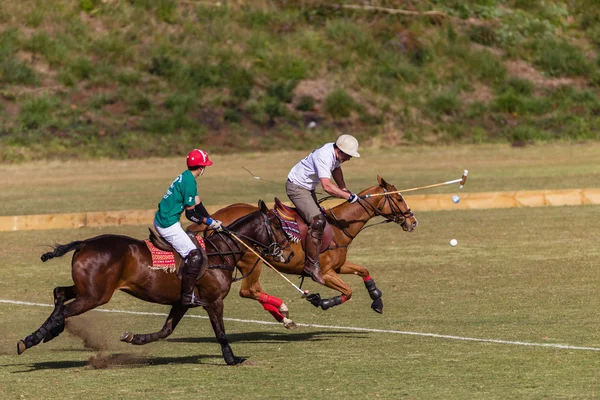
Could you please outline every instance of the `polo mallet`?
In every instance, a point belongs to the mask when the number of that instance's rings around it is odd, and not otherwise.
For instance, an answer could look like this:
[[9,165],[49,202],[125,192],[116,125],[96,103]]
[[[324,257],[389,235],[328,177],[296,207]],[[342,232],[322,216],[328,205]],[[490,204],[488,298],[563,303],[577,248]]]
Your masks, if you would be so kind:
[[[276,182],[265,179],[255,175],[249,170],[243,166],[241,167],[246,170],[255,180],[259,180],[270,183],[276,185],[285,187],[286,185]],[[320,195],[324,194],[323,193],[315,191],[316,194]]]
[[377,193],[373,194],[369,194],[359,197],[362,198],[367,198],[392,194],[399,193],[415,191],[429,188],[452,184],[459,183],[459,189],[462,189],[466,182],[467,177],[468,173],[468,170],[464,170],[462,177],[458,179],[453,180],[435,184],[425,186],[406,189],[389,192]]
[[251,174],[254,179],[259,180],[280,186],[284,186],[284,187],[286,186],[280,183],[279,183],[264,179],[260,177],[255,175],[249,170],[243,166],[241,167],[247,171],[247,172]]
[[302,294],[302,298],[304,298],[309,294],[308,290],[304,291],[301,289],[276,269],[272,266],[261,256],[253,249],[244,242],[239,238],[232,232],[228,231],[226,232],[230,235],[243,245],[260,259],[269,267],[282,277],[285,280],[289,283],[298,291]]

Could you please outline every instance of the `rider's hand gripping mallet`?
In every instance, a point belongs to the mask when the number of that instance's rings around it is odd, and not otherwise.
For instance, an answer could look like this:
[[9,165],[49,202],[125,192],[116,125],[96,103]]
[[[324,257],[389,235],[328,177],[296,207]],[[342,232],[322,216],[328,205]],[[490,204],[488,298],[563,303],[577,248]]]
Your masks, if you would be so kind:
[[369,194],[359,197],[362,198],[367,198],[376,196],[380,196],[392,194],[399,193],[414,191],[429,188],[452,184],[459,183],[459,189],[462,189],[465,184],[468,174],[468,170],[464,170],[462,177],[458,179],[430,185],[419,187],[400,190],[389,192],[377,193],[373,194]]
[[305,298],[309,293],[308,289],[304,291],[301,289],[276,269],[272,266],[261,256],[253,249],[244,242],[239,238],[232,232],[228,231],[226,232],[230,235],[243,245],[260,259],[269,267],[273,270],[289,283],[297,290],[302,294],[302,298]]

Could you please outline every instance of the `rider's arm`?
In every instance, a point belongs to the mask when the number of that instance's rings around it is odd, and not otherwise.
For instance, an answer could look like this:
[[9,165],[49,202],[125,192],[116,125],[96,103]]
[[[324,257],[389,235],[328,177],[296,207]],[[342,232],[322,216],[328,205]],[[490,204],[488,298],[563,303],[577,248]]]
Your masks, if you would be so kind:
[[347,200],[348,200],[351,195],[351,193],[347,191],[341,189],[337,186],[328,178],[320,178],[320,181],[323,188],[327,193],[333,196]]
[[344,191],[348,191],[348,190],[345,183],[342,170],[340,167],[333,169],[332,174],[334,180],[339,188]]
[[200,200],[198,195],[195,198],[195,205],[185,207],[185,214],[187,219],[197,224],[204,223],[208,225],[211,223],[207,221],[210,217],[208,212]]

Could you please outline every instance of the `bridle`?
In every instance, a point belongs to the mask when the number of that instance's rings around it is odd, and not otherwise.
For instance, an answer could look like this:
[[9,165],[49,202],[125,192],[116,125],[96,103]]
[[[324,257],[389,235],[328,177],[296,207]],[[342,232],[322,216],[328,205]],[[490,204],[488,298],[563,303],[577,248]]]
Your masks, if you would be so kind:
[[[391,211],[391,213],[384,213],[377,208],[371,203],[369,199],[359,199],[359,204],[368,212],[367,208],[364,204],[368,205],[371,210],[377,216],[381,216],[387,219],[381,223],[386,223],[393,222],[401,225],[405,223],[407,219],[414,216],[414,215],[409,207],[406,211],[402,211],[399,205],[391,199],[392,193],[384,195],[384,205],[380,208],[384,209],[386,204],[388,204]],[[403,202],[404,200],[400,194],[398,194]],[[387,191],[384,187],[383,190],[385,194]]]
[[[268,246],[256,240],[245,235],[239,234],[235,234],[237,241],[242,238],[250,243],[261,257],[281,257],[284,251],[291,246],[288,235],[284,230],[278,217],[275,215],[269,218],[263,213],[261,213],[270,243]],[[275,219],[279,225],[279,229],[284,233],[284,237],[282,241],[278,241],[275,233],[270,223]],[[234,278],[231,282],[236,282],[245,278],[252,274],[261,259],[258,258],[248,273],[240,277]],[[240,248],[237,242],[234,241],[239,251],[231,251],[230,255],[240,254],[245,253]],[[211,254],[214,255],[218,254],[224,262],[223,254],[219,251],[219,253]],[[219,232],[218,235],[231,233],[226,230],[223,233]],[[227,241],[224,241],[230,250],[232,250]],[[227,235],[231,237],[233,235]]]
[[[402,211],[399,205],[390,198],[394,193],[384,194],[384,202],[381,209],[384,209],[386,204],[388,204],[391,211],[390,213],[384,213],[378,208],[367,198],[359,198],[357,202],[371,218],[378,216],[385,218],[385,220],[383,221],[363,226],[354,236],[348,233],[345,228],[340,227],[343,233],[350,238],[353,239],[362,231],[367,228],[377,225],[393,222],[401,225],[405,224],[406,220],[414,216],[414,215],[409,207],[406,211]],[[331,209],[329,211],[336,222],[339,221]],[[383,189],[384,193],[388,192],[384,187]],[[402,196],[399,194],[400,198],[403,200]]]
[[[276,216],[268,217],[263,213],[261,213],[270,244],[266,245],[254,239],[242,234],[236,234],[240,237],[243,238],[252,244],[260,255],[264,257],[280,257],[283,253],[290,245],[287,235],[284,231],[280,221]],[[279,242],[271,224],[272,220],[276,220],[282,232],[284,232],[284,238]]]

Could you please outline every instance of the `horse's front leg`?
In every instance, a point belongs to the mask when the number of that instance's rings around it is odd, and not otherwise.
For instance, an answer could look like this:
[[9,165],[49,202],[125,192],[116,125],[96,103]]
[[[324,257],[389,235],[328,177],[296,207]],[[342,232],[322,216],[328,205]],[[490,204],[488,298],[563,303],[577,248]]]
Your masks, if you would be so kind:
[[371,277],[367,269],[359,265],[353,263],[349,261],[345,261],[345,263],[340,267],[339,272],[341,274],[353,274],[358,275],[362,277],[365,285],[372,300],[371,308],[375,311],[381,314],[383,310],[382,292],[377,288],[375,282]]
[[220,298],[208,305],[204,307],[208,314],[214,331],[218,342],[220,343],[223,356],[228,365],[236,365],[244,362],[246,358],[234,356],[225,333],[223,318],[223,311],[224,307],[223,300]]
[[322,299],[319,293],[315,293],[307,295],[307,300],[316,307],[321,307],[324,311],[332,307],[342,304],[351,298],[352,294],[352,290],[340,277],[332,268],[323,274],[323,278],[326,286],[342,293],[341,295],[332,297],[333,298]]
[[[258,264],[259,260],[257,259],[250,263],[244,264],[238,264],[243,276],[248,275],[245,279],[242,280],[240,291],[239,293],[241,297],[253,299],[259,302],[263,307],[267,311],[279,322],[281,322],[286,329],[294,329],[298,326],[289,318],[289,312],[288,308],[282,300],[274,296],[270,296],[262,290],[259,280],[262,264]],[[256,266],[253,262],[257,262]]]
[[120,340],[129,343],[136,345],[142,345],[166,338],[172,333],[189,308],[178,303],[173,305],[164,325],[160,331],[149,334],[135,334],[132,332],[126,332],[121,335]]

